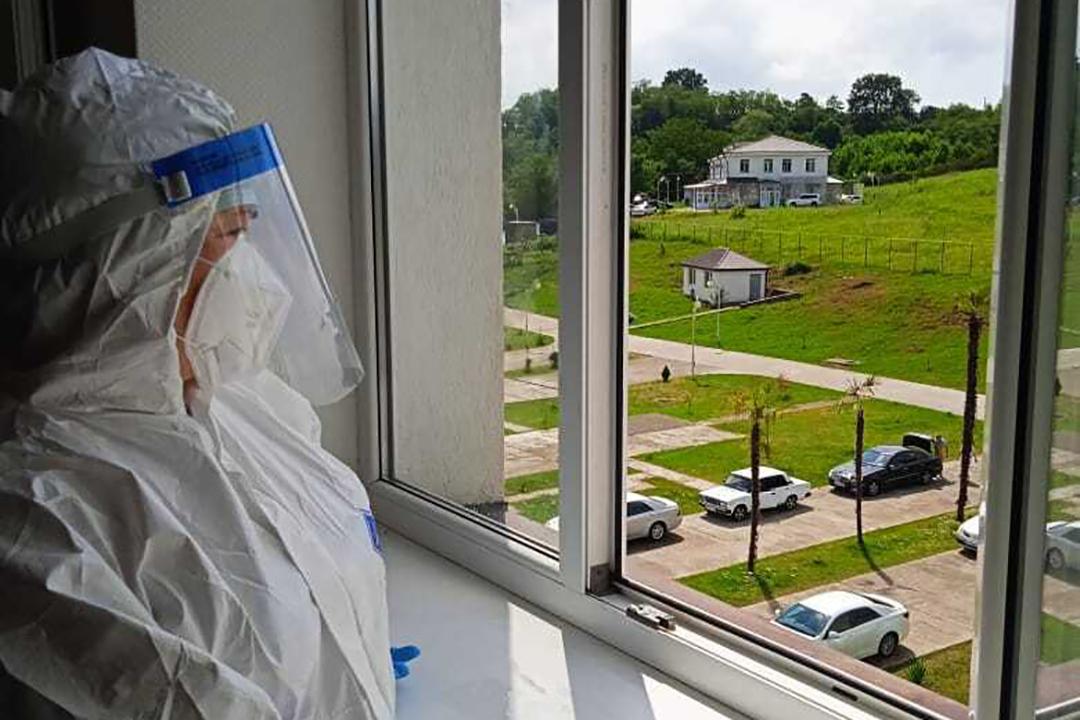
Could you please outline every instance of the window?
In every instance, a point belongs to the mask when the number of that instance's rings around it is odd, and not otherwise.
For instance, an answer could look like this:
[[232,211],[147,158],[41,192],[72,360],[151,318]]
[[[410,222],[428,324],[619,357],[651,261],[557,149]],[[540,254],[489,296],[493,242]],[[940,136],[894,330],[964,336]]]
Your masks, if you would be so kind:
[[[407,3],[382,2],[383,98],[388,115],[381,129],[385,146],[385,222],[386,394],[384,405],[388,410],[384,472],[396,482],[449,506],[483,526],[494,526],[536,546],[558,547],[559,483],[559,373],[560,295],[558,199],[559,118],[555,34],[557,0],[538,0],[527,7],[511,3],[465,21],[454,3],[418,10]],[[422,188],[425,212],[416,213],[417,188]],[[424,109],[429,101],[439,104],[441,119]],[[404,242],[408,238],[443,238],[442,242]]]
[[764,169],[763,167],[764,173],[769,174],[773,173],[773,159],[767,158],[763,160]]
[[807,158],[805,161],[805,171],[808,173],[815,173],[816,158]]
[[[946,703],[954,716],[973,703],[982,717],[1030,717],[1007,692],[1009,688],[1041,707],[1074,697],[1075,619],[1061,608],[1077,605],[1075,577],[1063,550],[1061,559],[1048,559],[1047,521],[1069,521],[1076,508],[1070,500],[1072,480],[1059,462],[1076,408],[1068,364],[1055,369],[1058,350],[1069,351],[1080,328],[1073,327],[1072,276],[1076,259],[1070,253],[1053,256],[1056,226],[1058,250],[1070,246],[1074,189],[1060,187],[1073,176],[1066,164],[1073,155],[1063,143],[1069,124],[1060,107],[1076,55],[1074,46],[1063,50],[1056,43],[1073,19],[1070,14],[1043,13],[1047,4],[1016,3],[1014,38],[1009,88],[1014,97],[999,108],[1000,61],[970,52],[964,62],[929,57],[920,72],[905,66],[897,69],[904,87],[918,92],[934,110],[915,107],[912,124],[924,123],[958,104],[956,122],[972,122],[986,145],[972,150],[992,158],[997,151],[997,127],[1005,127],[1000,172],[992,167],[971,171],[971,196],[947,198],[957,206],[953,213],[926,213],[925,194],[936,188],[937,177],[920,178],[912,213],[899,225],[906,236],[888,241],[889,216],[874,219],[863,235],[852,235],[853,224],[826,228],[828,217],[797,213],[799,222],[814,222],[814,233],[800,235],[790,213],[763,209],[746,210],[748,221],[729,214],[622,219],[621,191],[658,193],[660,186],[678,187],[686,179],[670,174],[680,167],[657,158],[626,169],[626,188],[611,173],[619,168],[621,119],[636,112],[628,103],[634,80],[652,80],[633,87],[635,95],[668,92],[661,83],[667,68],[686,65],[681,56],[662,59],[656,67],[631,66],[624,79],[609,71],[623,58],[604,41],[619,24],[610,11],[617,3],[595,3],[579,15],[573,2],[565,2],[559,29],[561,67],[575,70],[559,88],[559,180],[571,179],[560,186],[559,227],[552,234],[499,253],[492,264],[484,250],[499,229],[483,208],[499,206],[500,186],[476,168],[495,168],[500,154],[543,146],[543,132],[517,147],[495,145],[495,152],[479,160],[473,156],[454,168],[469,173],[469,182],[435,183],[437,197],[446,192],[455,202],[442,203],[428,225],[416,228],[403,199],[417,182],[435,182],[418,168],[402,169],[402,158],[427,167],[454,158],[449,138],[428,139],[442,128],[437,124],[411,124],[433,100],[415,88],[430,90],[433,84],[423,73],[439,70],[449,48],[421,46],[429,66],[411,72],[402,66],[422,64],[408,39],[416,37],[415,17],[384,4],[386,43],[399,45],[386,54],[385,105],[395,122],[387,124],[387,163],[385,265],[400,272],[436,279],[422,296],[410,302],[405,291],[416,293],[416,286],[390,277],[388,323],[392,349],[391,380],[385,403],[394,413],[384,421],[394,432],[388,455],[395,459],[390,475],[439,498],[423,500],[442,511],[445,499],[455,500],[453,483],[444,483],[439,471],[447,469],[452,477],[482,465],[486,478],[495,476],[490,470],[522,449],[496,442],[503,454],[471,465],[449,441],[476,432],[467,422],[470,412],[441,416],[437,424],[422,416],[434,397],[453,406],[471,400],[463,389],[473,384],[490,393],[487,383],[500,381],[499,352],[483,364],[469,363],[471,370],[438,367],[445,348],[461,351],[462,326],[487,322],[498,328],[498,319],[513,310],[539,322],[539,316],[558,319],[558,395],[540,398],[558,406],[558,418],[542,431],[527,423],[542,415],[542,410],[503,424],[503,432],[518,433],[517,424],[559,437],[560,447],[547,446],[546,467],[550,468],[554,449],[560,477],[555,487],[540,488],[548,494],[547,511],[560,514],[558,563],[535,566],[534,545],[528,544],[528,578],[517,533],[453,526],[433,510],[429,528],[404,511],[397,516],[405,529],[445,541],[427,543],[470,567],[485,569],[500,563],[490,577],[599,633],[724,701],[741,702],[730,690],[755,679],[706,654],[693,654],[688,630],[677,646],[662,633],[648,641],[625,641],[592,611],[613,598],[646,598],[656,605],[672,605],[715,630],[713,640],[780,671],[794,683],[808,676],[819,689],[824,684],[913,713],[925,704]],[[854,503],[840,493],[826,492],[826,484],[849,473],[855,412],[836,412],[837,390],[774,378],[740,375],[728,362],[756,355],[770,358],[768,363],[833,361],[841,366],[949,391],[928,391],[898,403],[887,382],[863,399],[868,443],[900,443],[899,433],[911,431],[943,432],[956,458],[960,453],[963,413],[954,400],[963,395],[967,378],[965,325],[957,320],[957,288],[989,291],[995,253],[999,254],[1000,293],[991,316],[989,301],[975,299],[985,321],[975,375],[976,389],[994,397],[983,405],[992,416],[984,427],[978,419],[972,433],[976,447],[991,425],[994,430],[978,459],[966,502],[960,501],[961,512],[972,514],[985,505],[979,563],[952,550],[953,514],[959,495],[958,471],[950,470],[947,482],[866,503],[867,512],[886,513],[889,524],[867,523],[866,534],[934,526],[939,543],[901,542],[902,558],[882,566],[872,554],[862,566],[835,569],[827,551],[839,544],[854,543]],[[948,585],[921,579],[904,587],[911,596],[910,633],[902,651],[923,658],[931,673],[952,672],[949,698],[932,698],[930,689],[909,684],[903,669],[889,675],[840,657],[825,648],[810,654],[791,647],[827,619],[794,599],[820,592],[822,588],[896,575],[921,562],[925,570],[942,563]],[[772,391],[778,413],[768,430],[772,456],[763,459],[813,486],[793,511],[770,509],[759,526],[758,578],[746,576],[750,517],[704,516],[694,503],[697,493],[749,465],[750,416],[732,396],[740,390],[753,390],[759,381]],[[801,291],[803,302],[774,304],[707,314],[692,313],[693,303],[679,288],[677,262],[723,246],[759,265],[786,268],[800,261],[813,271],[785,279]],[[629,490],[677,496],[684,515],[674,541],[625,540],[623,493]],[[483,130],[498,139],[517,118],[503,108],[479,107],[455,96],[462,88],[447,89],[445,117],[481,121],[502,109],[502,126]],[[832,572],[827,582],[811,587],[790,584],[782,571],[808,559]],[[873,122],[873,118],[855,116],[827,97],[813,99],[818,114],[840,113],[838,127]],[[978,80],[931,87],[911,87],[913,77],[954,77],[960,67],[973,67]],[[859,25],[859,16],[835,11],[847,34],[869,44],[888,39]],[[440,257],[438,274],[430,269],[420,250],[410,256],[404,238],[426,248],[452,247],[453,257]],[[670,18],[669,8],[654,0],[630,0],[632,14]],[[948,9],[943,5],[919,9],[929,29],[950,26]],[[904,182],[858,192],[869,202],[912,190]],[[433,26],[467,22],[475,32],[478,17],[459,18],[448,12],[419,20]],[[636,34],[630,42],[652,42],[658,34],[645,31],[654,25],[644,20],[627,24]],[[680,487],[642,469],[664,467],[672,477],[695,477],[694,483]],[[440,80],[451,87],[462,77],[471,82],[473,68],[456,67]],[[503,519],[513,530],[523,511],[504,499]],[[1005,27],[1005,1],[986,10],[999,16],[978,27]],[[848,97],[848,77],[843,83],[825,78],[821,85],[838,97]],[[737,273],[746,279],[745,295],[765,289],[758,273]],[[720,94],[720,82],[744,86],[757,79],[703,78],[718,84],[703,93]],[[814,298],[840,302],[844,312],[815,312]],[[530,287],[529,278],[539,278],[542,282],[531,311],[522,293]],[[470,243],[468,254],[444,239],[447,229]],[[490,287],[491,274],[520,289],[516,293]],[[669,356],[643,356],[642,346],[673,348]],[[759,621],[773,618],[769,600],[782,606],[781,626]],[[810,104],[794,90],[772,87],[784,99]],[[490,223],[482,227],[456,227],[478,213]],[[956,610],[959,621],[945,621],[935,614],[940,606]],[[884,216],[905,204],[892,201],[874,207]],[[506,52],[524,52],[529,43],[503,42]],[[728,306],[744,302],[733,279]],[[484,142],[456,142],[474,155]],[[939,38],[966,53],[966,43],[952,39]],[[446,266],[465,276],[460,282],[446,276]],[[1000,216],[1002,235],[994,239],[994,216]],[[552,154],[529,158],[540,169]],[[558,248],[546,257],[531,252],[546,246]],[[857,321],[856,305],[875,322]],[[468,195],[480,193],[484,202],[469,206]],[[984,632],[1001,642],[974,642]],[[961,679],[969,670],[977,675],[970,686]],[[987,378],[986,363],[993,352],[993,375]],[[883,174],[882,167],[867,165],[861,171]],[[456,383],[447,394],[439,390],[448,379]],[[991,322],[994,326],[994,346],[986,344]],[[782,172],[791,173],[791,159],[782,159]],[[473,88],[481,97],[490,77]],[[909,508],[926,502],[918,515],[907,514]],[[802,445],[810,439],[814,453],[801,453]],[[977,670],[967,663],[977,646]],[[998,208],[994,189],[999,182],[1003,190]],[[688,282],[697,282],[695,270],[686,268]],[[664,664],[672,653],[681,653],[679,662]],[[750,172],[748,159],[738,165],[743,175]],[[964,232],[968,240],[940,240]],[[479,55],[490,56],[495,45],[489,43]],[[1034,651],[1029,640],[1037,635],[1042,641]],[[650,56],[642,52],[628,55],[633,61]],[[872,68],[855,68],[853,75],[868,74]],[[976,602],[977,584],[988,589]],[[615,377],[629,383],[626,388],[616,388]],[[1060,304],[1061,321],[1049,308]],[[452,125],[477,130],[470,121]],[[1060,288],[1054,283],[1055,274],[1065,276]],[[472,251],[485,263],[477,270]],[[684,81],[697,85],[699,79],[687,74]],[[829,504],[843,510],[829,517]],[[799,48],[784,47],[784,59]],[[869,348],[865,342],[868,331],[875,336]],[[961,24],[960,38],[973,30]],[[901,338],[893,345],[882,333]],[[620,112],[605,112],[621,101]],[[411,155],[416,142],[428,143]],[[468,47],[459,37],[446,40]],[[692,223],[709,219],[711,227]],[[625,453],[626,467],[616,466]],[[595,97],[613,101],[591,103]],[[874,127],[860,129],[873,136]],[[522,169],[515,180],[529,175]],[[474,552],[482,544],[488,552]],[[669,370],[663,378],[657,368]]]
[[635,516],[650,511],[651,509],[647,504],[641,501],[633,501],[627,504],[627,516]]
[[739,172],[745,174],[750,172],[750,159],[739,159]]
[[829,633],[843,634],[857,625],[858,611],[852,610],[841,614],[834,620],[829,629]]

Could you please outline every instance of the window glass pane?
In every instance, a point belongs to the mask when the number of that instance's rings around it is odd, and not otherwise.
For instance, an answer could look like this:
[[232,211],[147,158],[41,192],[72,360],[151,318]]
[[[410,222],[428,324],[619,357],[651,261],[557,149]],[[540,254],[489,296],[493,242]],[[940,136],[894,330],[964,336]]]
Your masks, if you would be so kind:
[[[640,583],[693,602],[722,619],[923,705],[961,715],[969,699],[969,669],[975,614],[975,529],[957,533],[980,502],[978,458],[969,468],[966,501],[962,502],[959,482],[969,370],[977,396],[984,392],[997,187],[997,162],[1008,3],[1004,0],[883,4],[772,2],[765,13],[757,4],[717,3],[709,13],[675,12],[660,0],[631,0],[631,194],[665,191],[662,179],[678,174],[688,189],[671,208],[647,217],[631,217],[629,234],[626,487],[629,491],[670,499],[681,512],[662,539],[628,539],[623,574]],[[753,574],[748,574],[753,502],[749,480],[724,481],[735,472],[747,479],[753,458],[788,475],[791,484],[762,483]],[[835,618],[852,611],[867,620],[851,642],[826,644],[819,633]],[[982,322],[970,363],[966,318],[969,308]],[[982,412],[971,426],[968,447],[982,454]],[[856,416],[862,409],[861,484],[856,481]],[[753,408],[759,407],[759,453],[751,453]],[[694,190],[711,192],[712,203],[695,202]],[[861,507],[862,545],[857,538],[857,507]],[[689,266],[708,274],[697,284]],[[794,607],[786,623],[775,612]]]
[[[1059,309],[1057,391],[1054,403],[1053,447],[1050,460],[1051,472],[1047,480],[1048,498],[1046,524],[1040,649],[1036,694],[1038,707],[1048,707],[1080,699],[1080,464],[1080,371],[1080,284],[1080,216],[1076,200],[1080,192],[1080,159],[1076,154],[1080,144],[1074,134],[1071,144],[1068,200],[1065,210],[1065,246]],[[1080,117],[1073,117],[1074,131],[1080,131]]]
[[553,546],[557,545],[559,384],[558,379],[558,267],[557,188],[558,117],[556,0],[478,0],[433,4],[413,1],[383,3],[387,168],[387,201],[393,474],[395,478],[461,504]]

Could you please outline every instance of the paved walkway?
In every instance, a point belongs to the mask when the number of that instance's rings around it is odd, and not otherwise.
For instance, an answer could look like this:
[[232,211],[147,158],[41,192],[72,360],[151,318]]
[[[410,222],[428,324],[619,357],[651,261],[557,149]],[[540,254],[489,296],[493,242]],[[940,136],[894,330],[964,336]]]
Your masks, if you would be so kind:
[[[772,377],[783,376],[793,382],[840,391],[844,391],[852,379],[862,380],[867,376],[857,372],[779,358],[698,346],[695,351],[689,344],[630,334],[628,351],[673,363],[689,364],[694,353],[699,373],[743,374]],[[940,411],[963,414],[964,391],[897,379],[878,377],[874,395],[879,398]],[[549,334],[558,333],[558,319],[530,314],[529,319],[530,329],[541,326],[541,332]],[[514,327],[524,327],[524,313],[507,307],[504,311],[504,324]],[[985,398],[979,396],[978,417],[983,417]]]

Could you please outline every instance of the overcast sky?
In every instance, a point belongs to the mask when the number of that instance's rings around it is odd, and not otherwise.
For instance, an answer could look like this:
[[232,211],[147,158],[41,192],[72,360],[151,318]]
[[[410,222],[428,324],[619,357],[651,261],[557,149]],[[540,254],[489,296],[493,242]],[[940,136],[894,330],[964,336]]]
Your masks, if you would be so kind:
[[[690,66],[704,73],[712,90],[744,89],[771,90],[792,99],[805,90],[821,101],[833,93],[845,101],[853,79],[870,72],[900,74],[906,86],[917,90],[924,104],[945,105],[955,101],[976,105],[1000,100],[1003,75],[1007,3],[1003,0],[818,0],[632,0],[631,77],[660,83],[667,68]],[[503,106],[510,106],[522,92],[556,85],[556,0],[503,0]]]

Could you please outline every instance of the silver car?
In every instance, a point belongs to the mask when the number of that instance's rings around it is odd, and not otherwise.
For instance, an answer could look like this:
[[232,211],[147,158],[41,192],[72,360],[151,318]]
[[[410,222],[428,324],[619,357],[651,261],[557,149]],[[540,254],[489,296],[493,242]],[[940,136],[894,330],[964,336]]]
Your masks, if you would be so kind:
[[[682,518],[678,504],[671,500],[662,497],[646,496],[632,492],[626,492],[626,540],[646,538],[656,541],[662,540],[668,532],[677,528],[681,524]],[[556,516],[544,524],[549,528],[558,531],[560,519]]]
[[1062,522],[1050,522],[1046,528],[1046,563],[1048,568],[1055,571],[1066,569],[1080,569],[1080,521]]

